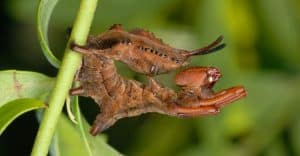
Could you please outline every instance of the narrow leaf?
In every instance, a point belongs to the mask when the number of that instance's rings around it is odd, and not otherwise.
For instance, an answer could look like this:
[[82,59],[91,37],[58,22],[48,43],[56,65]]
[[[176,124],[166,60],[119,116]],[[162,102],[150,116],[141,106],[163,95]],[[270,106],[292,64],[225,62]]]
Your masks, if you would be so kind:
[[59,67],[61,62],[54,56],[49,46],[48,37],[48,29],[50,18],[53,10],[54,10],[56,3],[57,5],[58,0],[40,0],[38,5],[37,18],[37,25],[38,35],[40,43],[43,53],[51,64],[52,65],[57,68]]
[[0,107],[0,136],[2,133],[9,124],[16,118],[22,114],[31,110],[32,110],[45,107],[45,105],[42,101],[34,99],[25,98],[23,99],[18,99],[7,103],[1,106]]

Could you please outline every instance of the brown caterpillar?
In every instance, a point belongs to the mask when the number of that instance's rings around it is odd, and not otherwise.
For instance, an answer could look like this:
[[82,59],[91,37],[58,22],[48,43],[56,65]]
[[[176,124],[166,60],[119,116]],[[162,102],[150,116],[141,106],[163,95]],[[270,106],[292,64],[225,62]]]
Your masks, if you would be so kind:
[[104,52],[106,56],[125,63],[127,65],[133,70],[140,73],[152,76],[170,71],[186,65],[189,63],[188,58],[195,55],[202,55],[217,51],[225,47],[225,44],[220,44],[224,38],[221,36],[216,40],[207,46],[202,48],[190,51],[179,49],[173,48],[166,44],[162,42],[162,40],[155,37],[153,33],[148,32],[141,29],[135,29],[128,32],[123,30],[120,24],[116,24],[111,26],[109,30],[95,37],[90,36],[85,47],[82,47],[96,54],[101,54],[101,56]]
[[[73,44],[71,48],[75,51],[83,54],[83,59],[81,68],[76,79],[82,84],[79,88],[71,89],[69,94],[89,97],[93,98],[100,108],[101,112],[96,118],[90,132],[93,136],[110,127],[118,120],[125,117],[137,116],[143,113],[154,112],[179,117],[191,117],[217,114],[223,106],[239,99],[243,97],[247,94],[244,88],[239,86],[231,88],[215,93],[212,89],[213,85],[218,81],[222,74],[216,68],[210,67],[192,67],[180,72],[176,75],[175,82],[183,89],[178,93],[177,93],[170,89],[161,86],[153,79],[149,77],[149,83],[144,85],[137,81],[125,79],[118,74],[114,62],[113,57],[107,53],[99,50],[95,51],[88,48]],[[174,69],[172,68],[160,68],[159,72]],[[149,71],[143,70],[146,68],[141,68],[140,72],[149,73]]]

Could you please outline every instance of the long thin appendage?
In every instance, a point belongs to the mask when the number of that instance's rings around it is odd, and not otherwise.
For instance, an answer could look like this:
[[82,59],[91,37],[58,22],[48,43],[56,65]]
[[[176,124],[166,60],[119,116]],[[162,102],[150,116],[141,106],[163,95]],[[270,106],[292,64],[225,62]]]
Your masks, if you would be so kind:
[[226,44],[224,43],[222,44],[217,46],[213,48],[206,51],[207,52],[202,52],[201,55],[202,55],[214,52],[218,51],[226,47]]
[[195,117],[199,116],[214,115],[218,113],[220,111],[218,107],[212,106],[203,106],[195,108],[187,107],[180,106],[176,104],[171,104],[169,107],[167,114],[178,117]]
[[110,52],[109,50],[107,51],[108,50],[94,49],[90,48],[86,46],[81,46],[74,43],[71,43],[70,48],[72,50],[76,52],[80,53],[84,55],[91,55],[95,54],[98,55],[102,55],[106,57],[107,57],[109,56],[104,54],[109,54],[105,52]]
[[186,56],[190,57],[188,56],[198,55],[202,55],[210,53],[223,49],[226,45],[224,44],[219,45],[219,43],[221,43],[223,39],[223,36],[219,36],[216,40],[207,46],[199,49],[194,50],[186,54]]
[[177,104],[169,104],[168,110],[167,114],[179,117],[193,117],[209,115],[213,115],[219,113],[221,108],[227,104],[228,104],[237,100],[243,97],[247,94],[244,88],[242,87],[233,87],[220,92],[210,98],[200,100],[195,102],[188,106],[184,106],[184,104],[179,105]]
[[247,94],[247,93],[243,88],[243,91],[239,90],[236,90],[236,94],[231,96],[228,96],[227,99],[224,99],[224,102],[222,102],[216,105],[217,107],[221,108],[228,104],[240,99],[246,96]]
[[71,49],[76,52],[83,54],[85,54],[86,55],[91,53],[89,49],[87,47],[78,45],[74,43],[71,43],[70,45],[70,49]]
[[82,95],[84,92],[83,88],[81,86],[79,87],[70,89],[69,91],[69,95],[73,96]]
[[239,99],[247,95],[247,93],[244,88],[239,86],[240,87],[235,87],[227,89],[218,93],[212,97],[206,99],[202,99],[198,101],[197,101],[189,106],[191,108],[195,108],[203,106],[210,106],[223,107],[223,106]]

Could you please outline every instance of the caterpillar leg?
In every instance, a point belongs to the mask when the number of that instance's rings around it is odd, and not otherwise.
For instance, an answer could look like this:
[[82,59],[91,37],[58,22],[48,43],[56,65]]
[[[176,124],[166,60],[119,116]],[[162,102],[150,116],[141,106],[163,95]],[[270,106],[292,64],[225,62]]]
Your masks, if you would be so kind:
[[69,91],[69,95],[74,96],[79,96],[84,94],[84,90],[82,86],[79,87],[70,89]]

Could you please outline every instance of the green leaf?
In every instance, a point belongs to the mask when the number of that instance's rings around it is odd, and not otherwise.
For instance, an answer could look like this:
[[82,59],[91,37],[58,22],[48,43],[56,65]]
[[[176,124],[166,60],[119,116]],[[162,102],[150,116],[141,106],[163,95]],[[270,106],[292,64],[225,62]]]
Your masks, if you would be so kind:
[[5,71],[0,71],[0,83],[1,81],[0,90],[0,106],[10,101],[21,98],[37,98],[41,100],[45,100],[45,99],[53,87],[54,82],[55,78],[51,78],[39,73],[25,71],[9,70],[3,70]]
[[297,118],[293,125],[289,132],[290,132],[291,136],[292,147],[295,152],[296,155],[300,155],[300,132],[299,134],[300,130],[300,120],[298,119]]
[[[56,131],[53,137],[50,150],[50,154],[56,156],[95,156],[102,155],[113,156],[122,155],[108,145],[105,141],[107,140],[105,136],[95,136],[97,137],[92,136],[88,133],[89,125],[86,120],[82,119],[81,114],[76,114],[77,119],[79,119],[77,125],[75,124],[63,114],[62,114],[59,119]],[[40,121],[42,117],[42,111],[38,111],[37,114],[38,120]],[[73,107],[77,107],[75,103],[72,103]],[[79,109],[76,108],[76,112],[78,110],[80,113]]]
[[32,110],[45,107],[45,105],[42,101],[34,99],[25,98],[23,99],[18,99],[5,104],[0,107],[0,136],[2,133],[9,124],[16,118],[22,114],[31,110]]
[[50,18],[53,10],[54,10],[56,3],[57,5],[58,0],[40,0],[38,5],[37,18],[37,25],[38,35],[40,43],[43,53],[51,64],[52,65],[57,68],[59,67],[61,62],[54,56],[49,46],[48,39],[48,29]]
[[[100,155],[107,156],[112,156],[121,155],[107,145],[104,138],[99,136],[96,137],[90,136],[96,140],[95,143],[91,143],[95,146],[95,151],[92,153],[86,148],[85,143],[82,138],[81,132],[79,131],[78,127],[69,120],[65,115],[61,115],[59,120],[58,123],[57,130],[53,138],[51,152],[50,150],[51,155],[60,156],[96,156]],[[87,124],[86,121],[85,124]]]
[[4,130],[15,118],[24,113],[31,110],[40,108],[45,106],[41,100],[45,100],[47,96],[53,87],[54,79],[38,73],[25,71],[7,70],[3,71],[0,71],[0,83],[1,81],[0,90],[1,94],[0,95],[0,135]]
[[51,155],[60,156],[84,156],[88,155],[88,154],[84,147],[84,144],[81,137],[79,132],[76,127],[65,115],[61,115],[59,121],[58,120],[57,130],[55,134],[52,142]]
[[100,155],[111,156],[115,156],[122,155],[119,153],[111,147],[105,142],[105,138],[103,135],[99,136],[100,135],[94,136],[93,136],[90,134],[89,133],[90,126],[84,118],[82,118],[80,110],[78,103],[78,99],[76,96],[73,101],[74,110],[76,119],[78,123],[78,126],[81,137],[84,144],[84,146],[88,154],[86,155],[91,156],[96,156]]

